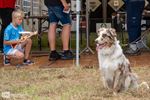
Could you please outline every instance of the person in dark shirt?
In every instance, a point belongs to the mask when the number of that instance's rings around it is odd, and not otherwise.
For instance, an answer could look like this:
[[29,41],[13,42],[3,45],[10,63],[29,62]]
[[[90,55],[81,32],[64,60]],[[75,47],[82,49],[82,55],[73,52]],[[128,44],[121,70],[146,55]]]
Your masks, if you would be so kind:
[[3,42],[4,32],[5,28],[9,25],[12,20],[12,15],[11,17],[13,10],[14,12],[15,4],[16,0],[0,0],[0,16],[2,24],[2,26],[0,34],[0,52],[3,52]]
[[140,53],[140,49],[138,47],[139,43],[136,42],[140,40],[141,32],[141,25],[142,13],[144,9],[145,1],[143,0],[125,0],[127,15],[127,29],[129,40],[129,46],[125,51],[126,54],[135,55],[141,54]]
[[[44,0],[44,2],[48,9],[49,19],[50,24],[49,29],[48,36],[49,44],[51,51],[49,56],[49,60],[65,59],[65,60],[69,59],[73,59],[73,57],[74,57],[72,52],[71,51],[70,49],[69,51],[69,41],[71,30],[71,22],[69,10],[70,10],[70,4],[69,6],[70,1],[62,0]],[[63,26],[62,31],[62,37],[63,51],[61,55],[56,51],[56,46],[55,48],[56,41],[55,43],[56,39],[56,31],[57,25],[59,21],[60,21]]]

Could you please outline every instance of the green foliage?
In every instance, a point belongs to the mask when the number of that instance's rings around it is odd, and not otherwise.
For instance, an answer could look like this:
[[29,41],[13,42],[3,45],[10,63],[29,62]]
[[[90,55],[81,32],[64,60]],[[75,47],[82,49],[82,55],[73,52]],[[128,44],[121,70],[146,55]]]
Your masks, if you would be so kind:
[[[128,36],[127,32],[117,32],[117,38],[120,42],[120,45],[124,48],[128,43]],[[41,37],[42,50],[45,51],[49,51],[48,36],[48,34],[47,33],[43,33]],[[86,38],[86,33],[82,33],[82,36],[80,33],[79,41],[80,51],[84,49],[86,46],[87,41]],[[91,49],[94,50],[95,50],[95,40],[97,36],[97,34],[95,33],[90,33],[89,38],[89,44]],[[73,50],[77,49],[76,48],[76,33],[74,32],[72,32],[70,37],[71,37],[70,43],[69,47]],[[61,34],[57,34],[56,41],[56,46],[57,50],[61,51],[62,49]],[[35,50],[39,50],[38,45],[38,38],[39,37],[35,36],[32,38],[33,42],[33,46],[32,50],[34,51]],[[146,42],[146,43],[150,48],[150,34],[147,34],[145,38]]]

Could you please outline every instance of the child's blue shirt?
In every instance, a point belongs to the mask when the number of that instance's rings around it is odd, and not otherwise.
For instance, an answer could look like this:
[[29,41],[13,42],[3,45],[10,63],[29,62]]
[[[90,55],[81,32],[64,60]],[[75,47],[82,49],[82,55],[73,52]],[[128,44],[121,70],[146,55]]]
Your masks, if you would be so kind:
[[[20,33],[18,33],[24,31],[21,25],[18,25],[16,28],[11,22],[6,28],[4,32],[4,40],[6,41],[10,41],[19,40],[20,36]],[[6,53],[13,47],[10,45],[5,45],[4,43],[4,49],[3,47],[4,54],[8,54]]]

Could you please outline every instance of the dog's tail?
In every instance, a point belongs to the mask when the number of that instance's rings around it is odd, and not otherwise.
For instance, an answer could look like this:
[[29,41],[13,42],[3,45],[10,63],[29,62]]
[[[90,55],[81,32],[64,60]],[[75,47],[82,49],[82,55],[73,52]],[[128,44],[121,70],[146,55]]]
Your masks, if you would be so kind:
[[142,87],[147,89],[148,91],[150,88],[147,82],[144,81],[139,84],[137,80],[138,78],[137,74],[133,73],[132,74],[131,76],[132,80],[135,80],[133,81],[132,82],[133,88],[138,88],[136,89],[142,88]]
[[139,87],[137,88],[140,88],[144,86],[145,87],[147,88],[145,89],[149,89],[150,88],[147,82],[143,81],[145,82],[143,82],[137,86]]

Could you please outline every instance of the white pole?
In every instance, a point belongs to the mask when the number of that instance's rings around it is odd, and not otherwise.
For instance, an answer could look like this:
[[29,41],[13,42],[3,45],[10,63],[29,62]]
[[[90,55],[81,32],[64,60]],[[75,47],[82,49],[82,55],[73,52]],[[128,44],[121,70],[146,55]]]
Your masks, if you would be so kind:
[[81,4],[80,0],[76,0],[76,66],[79,66],[79,30],[80,20],[80,16]]

